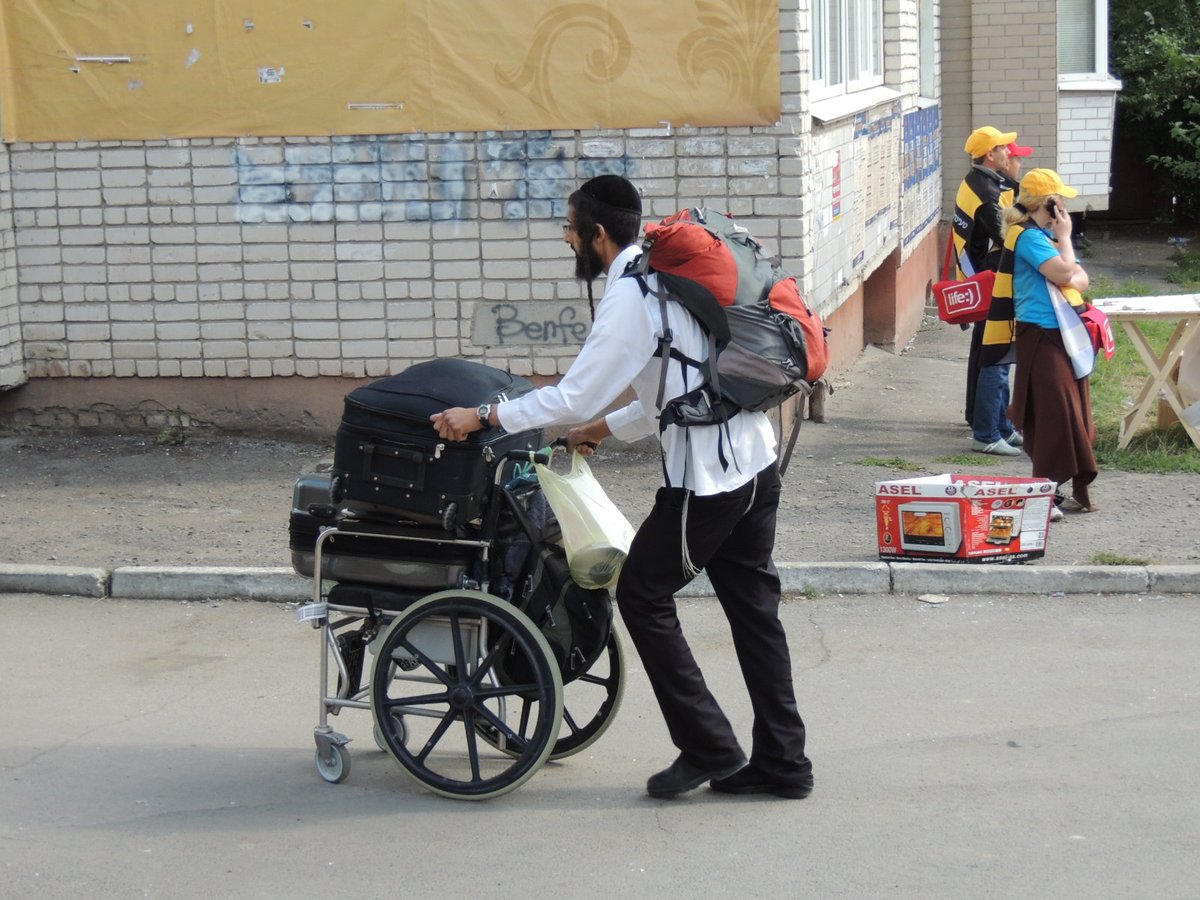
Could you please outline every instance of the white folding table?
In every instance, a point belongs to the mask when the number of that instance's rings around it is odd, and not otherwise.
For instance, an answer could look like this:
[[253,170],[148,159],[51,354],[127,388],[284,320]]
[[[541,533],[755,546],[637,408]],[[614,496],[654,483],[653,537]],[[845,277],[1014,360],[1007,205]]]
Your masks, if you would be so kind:
[[[1116,297],[1097,299],[1092,303],[1107,315],[1111,322],[1118,323],[1135,348],[1150,373],[1131,409],[1122,420],[1119,433],[1119,448],[1126,448],[1160,397],[1174,410],[1193,444],[1200,449],[1200,429],[1194,411],[1188,411],[1179,390],[1178,377],[1179,363],[1184,354],[1200,353],[1200,293],[1143,297]],[[1136,323],[1151,320],[1169,320],[1178,323],[1162,352],[1157,355]]]

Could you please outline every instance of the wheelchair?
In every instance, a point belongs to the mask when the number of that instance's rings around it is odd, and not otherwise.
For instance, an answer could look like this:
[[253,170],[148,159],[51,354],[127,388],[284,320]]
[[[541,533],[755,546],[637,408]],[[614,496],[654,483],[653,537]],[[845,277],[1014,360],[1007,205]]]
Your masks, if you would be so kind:
[[[546,509],[531,468],[534,462],[548,463],[553,451],[510,450],[494,459],[483,516],[469,528],[449,530],[358,514],[331,504],[328,474],[304,475],[294,485],[291,533],[293,569],[313,579],[313,600],[299,609],[297,617],[321,633],[319,712],[314,732],[316,773],[328,783],[341,783],[351,772],[350,738],[334,729],[329,720],[347,709],[370,710],[375,743],[416,782],[433,793],[454,799],[481,800],[506,794],[528,781],[546,761],[566,758],[589,747],[605,732],[619,708],[624,692],[623,648],[615,628],[584,667],[564,665],[545,637],[547,621],[536,621],[520,608],[521,592],[513,562],[546,539],[546,527],[535,514]],[[611,602],[605,597],[605,613],[611,622]]]

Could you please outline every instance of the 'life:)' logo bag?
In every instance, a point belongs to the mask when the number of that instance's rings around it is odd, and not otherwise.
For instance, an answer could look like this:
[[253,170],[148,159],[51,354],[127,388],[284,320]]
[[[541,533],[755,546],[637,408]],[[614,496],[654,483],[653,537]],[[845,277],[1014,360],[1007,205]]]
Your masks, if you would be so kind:
[[[950,280],[950,269],[953,247],[953,233],[951,233],[946,250],[942,279],[931,287],[937,303],[939,319],[951,324],[967,324],[986,320],[990,306],[996,273],[989,271],[973,274],[963,280]],[[971,267],[968,259],[959,263],[966,272]]]

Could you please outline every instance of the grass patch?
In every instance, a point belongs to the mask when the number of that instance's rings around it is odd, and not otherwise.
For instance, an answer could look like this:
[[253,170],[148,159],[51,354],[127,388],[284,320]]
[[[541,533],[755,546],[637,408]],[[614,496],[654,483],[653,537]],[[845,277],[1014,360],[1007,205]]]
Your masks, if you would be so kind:
[[1098,435],[1095,450],[1097,461],[1102,467],[1133,472],[1200,474],[1200,452],[1192,444],[1182,426],[1176,423],[1166,429],[1152,428],[1140,431],[1125,449],[1118,449],[1118,426],[1103,426],[1097,421]]
[[1089,558],[1088,562],[1094,565],[1115,566],[1143,566],[1151,564],[1151,560],[1139,557],[1130,557],[1106,551],[1101,551],[1092,554]]
[[155,437],[157,445],[183,445],[187,439],[186,429],[190,424],[190,418],[177,406],[168,417],[168,426]]
[[933,461],[963,468],[992,466],[1000,464],[1001,460],[997,457],[974,453],[960,453],[937,458]]
[[1200,251],[1188,251],[1180,250],[1173,256],[1172,261],[1176,266],[1176,270],[1167,274],[1167,280],[1180,286],[1183,293],[1193,293],[1200,292]]
[[[1099,359],[1090,380],[1092,409],[1097,431],[1096,456],[1100,466],[1119,470],[1156,473],[1200,473],[1200,451],[1192,445],[1182,426],[1178,422],[1159,428],[1155,409],[1147,416],[1144,426],[1124,450],[1117,448],[1120,425],[1149,374],[1122,328],[1113,328],[1118,344],[1112,360]],[[1145,321],[1137,324],[1156,354],[1161,353],[1176,326],[1174,321]],[[1118,286],[1102,276],[1094,281],[1086,296],[1090,299],[1106,296],[1138,296],[1129,289],[1139,285],[1129,280]],[[1197,258],[1196,266],[1200,267],[1200,254],[1188,254]]]
[[1083,296],[1089,300],[1102,297],[1122,297],[1147,296],[1151,294],[1150,285],[1133,278],[1128,278],[1118,283],[1105,275],[1101,274],[1091,280],[1089,289]]
[[924,471],[924,466],[904,459],[899,457],[866,457],[858,461],[858,465],[873,467],[882,467],[907,471]]
[[785,592],[781,597],[781,602],[784,604],[801,599],[812,600],[818,600],[821,596],[821,592],[811,585],[806,585],[801,590]]

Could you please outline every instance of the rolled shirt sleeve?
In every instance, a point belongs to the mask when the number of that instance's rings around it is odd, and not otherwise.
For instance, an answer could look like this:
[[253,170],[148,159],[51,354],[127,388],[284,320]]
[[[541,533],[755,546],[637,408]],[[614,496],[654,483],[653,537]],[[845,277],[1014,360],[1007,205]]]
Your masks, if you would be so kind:
[[631,442],[652,435],[657,435],[658,429],[657,419],[646,415],[643,404],[636,400],[621,409],[608,414],[605,418],[606,423],[613,436],[622,441]]

